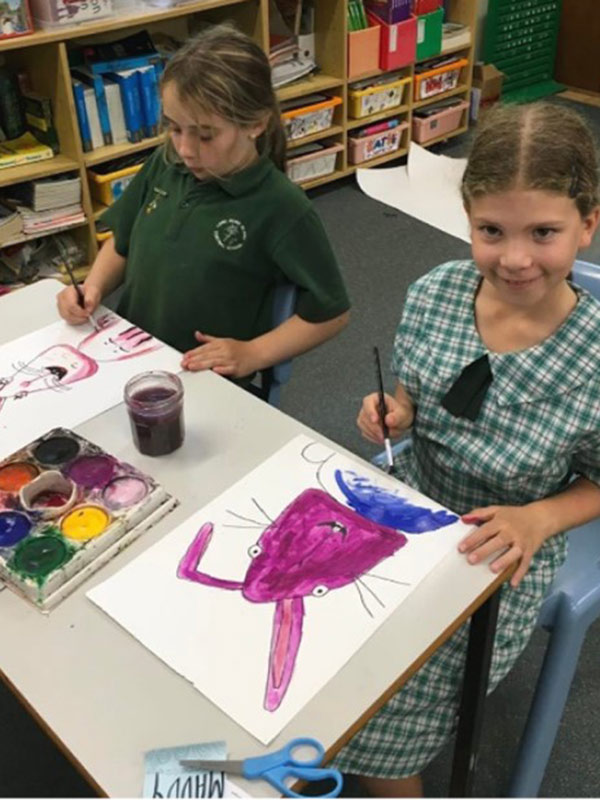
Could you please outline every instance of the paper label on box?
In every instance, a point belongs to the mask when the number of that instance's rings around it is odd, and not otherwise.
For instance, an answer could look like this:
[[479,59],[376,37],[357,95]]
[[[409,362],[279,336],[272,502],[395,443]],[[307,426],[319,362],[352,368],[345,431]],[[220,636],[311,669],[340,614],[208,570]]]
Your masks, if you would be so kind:
[[425,38],[425,20],[422,18],[418,18],[417,37],[417,44],[422,44]]
[[389,45],[389,52],[396,52],[397,48],[398,41],[398,27],[399,26],[395,25],[390,26]]

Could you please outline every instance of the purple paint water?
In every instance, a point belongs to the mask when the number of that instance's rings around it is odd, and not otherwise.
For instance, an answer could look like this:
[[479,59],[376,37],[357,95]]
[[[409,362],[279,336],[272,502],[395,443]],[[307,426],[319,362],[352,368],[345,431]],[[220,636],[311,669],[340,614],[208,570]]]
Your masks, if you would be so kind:
[[183,414],[183,388],[177,376],[164,372],[155,371],[141,374],[131,379],[125,389],[125,398],[129,413],[134,442],[141,453],[152,456],[164,455],[172,452],[182,445],[184,437]]

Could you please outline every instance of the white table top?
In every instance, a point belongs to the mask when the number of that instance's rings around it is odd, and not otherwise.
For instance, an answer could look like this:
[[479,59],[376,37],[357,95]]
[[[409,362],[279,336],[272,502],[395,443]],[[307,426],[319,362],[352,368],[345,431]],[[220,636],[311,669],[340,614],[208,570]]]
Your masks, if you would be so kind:
[[[169,457],[153,458],[140,455],[134,447],[124,406],[120,405],[75,428],[77,432],[122,459],[151,474],[182,502],[175,510],[85,582],[46,616],[6,588],[0,592],[0,673],[93,784],[109,796],[140,796],[143,779],[143,753],[153,748],[225,739],[231,759],[267,752],[263,746],[85,597],[87,590],[107,578],[302,431],[331,444],[329,440],[212,373],[182,373],[186,395],[185,410],[186,434],[184,446]],[[268,749],[281,746],[294,736],[311,735],[321,740],[330,755],[360,726],[394,684],[399,684],[438,640],[501,582],[485,565],[471,566],[457,553],[452,553],[431,573],[342,669],[287,726]],[[62,285],[48,279],[0,298],[0,345],[57,320],[54,297]],[[248,791],[261,796],[274,794],[265,783],[236,781]]]

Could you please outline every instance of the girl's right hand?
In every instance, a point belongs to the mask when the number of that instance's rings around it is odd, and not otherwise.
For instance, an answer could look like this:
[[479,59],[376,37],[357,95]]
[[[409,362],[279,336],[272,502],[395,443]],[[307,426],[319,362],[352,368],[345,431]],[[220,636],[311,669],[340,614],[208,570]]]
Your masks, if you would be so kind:
[[[357,424],[363,436],[374,443],[383,444],[384,438],[379,415],[379,393],[372,393],[364,398],[357,420]],[[396,398],[386,393],[385,398],[386,409],[385,422],[389,430],[390,438],[396,438],[412,426],[413,416],[412,410],[400,404]]]
[[92,285],[86,286],[85,284],[80,287],[84,297],[84,308],[79,305],[77,292],[73,286],[68,286],[59,293],[57,297],[57,304],[59,313],[69,324],[78,325],[87,322],[90,316],[100,304],[102,297],[99,289]]

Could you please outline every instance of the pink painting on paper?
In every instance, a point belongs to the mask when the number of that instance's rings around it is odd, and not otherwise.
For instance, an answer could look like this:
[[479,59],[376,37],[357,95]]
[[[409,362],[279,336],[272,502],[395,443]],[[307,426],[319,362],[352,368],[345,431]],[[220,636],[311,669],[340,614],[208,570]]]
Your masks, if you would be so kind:
[[[284,508],[275,520],[271,520],[258,540],[248,551],[251,561],[242,582],[212,576],[197,569],[210,543],[214,529],[213,523],[207,522],[201,526],[180,562],[177,571],[179,578],[219,589],[240,591],[244,599],[252,603],[275,603],[275,608],[263,708],[272,712],[279,708],[291,681],[302,638],[305,597],[319,597],[357,581],[384,560],[392,556],[410,542],[405,533],[419,534],[452,525],[457,519],[456,515],[412,503],[396,492],[383,489],[363,475],[335,470],[335,480],[350,507],[343,504],[322,489],[308,488]],[[267,516],[255,500],[255,505]]]

